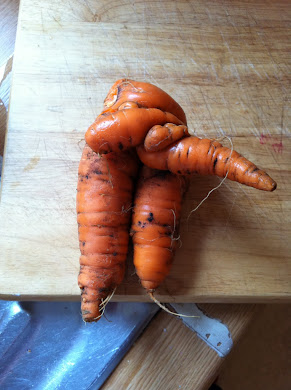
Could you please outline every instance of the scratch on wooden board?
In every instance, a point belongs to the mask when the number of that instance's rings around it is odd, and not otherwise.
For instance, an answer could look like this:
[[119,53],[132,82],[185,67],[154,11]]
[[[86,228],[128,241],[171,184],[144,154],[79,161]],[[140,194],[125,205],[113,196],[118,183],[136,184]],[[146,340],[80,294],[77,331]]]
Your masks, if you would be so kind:
[[207,110],[209,114],[210,120],[212,121],[214,129],[216,129],[216,127],[211,111],[208,103],[207,100],[206,100],[202,89],[200,85],[199,88],[199,89],[202,96]]
[[232,26],[235,30],[237,33],[237,29],[235,25],[231,19],[231,16],[228,11],[223,1],[223,8],[225,12],[226,16],[226,17],[228,21]]
[[223,32],[220,29],[220,34],[222,38],[223,42],[227,49],[229,53],[231,62],[232,62],[232,67],[234,68],[235,72],[234,74],[239,81],[240,83],[241,81],[240,76],[236,65],[233,58],[232,52],[227,41],[224,36]]
[[284,104],[282,107],[281,120],[280,129],[281,131],[279,136],[277,136],[270,134],[265,134],[261,133],[259,141],[261,145],[270,145],[275,153],[280,154],[282,154],[284,149],[283,141],[283,137],[284,117]]
[[29,163],[24,167],[24,171],[29,171],[33,169],[37,166],[39,161],[40,161],[40,157],[38,156],[34,156],[36,157],[31,158]]
[[[125,48],[123,42],[120,42],[120,36],[116,30],[113,37],[112,32],[110,32],[110,36],[112,36],[112,38],[110,41],[112,48],[111,52],[116,54],[115,55],[111,60],[114,64],[118,64],[121,68],[120,75],[125,78],[130,78],[130,74],[127,61],[126,62],[124,58]],[[108,32],[104,28],[104,23],[100,23],[100,26],[103,33],[105,37],[108,36]],[[101,36],[100,39],[102,39]]]
[[99,17],[98,13],[95,13],[90,6],[90,5],[87,0],[82,0],[82,4],[86,5],[85,6],[92,18],[87,21],[91,22],[95,22],[97,21]]
[[[285,98],[289,101],[288,96],[289,95],[288,90],[287,92],[284,85],[282,82],[282,78],[284,78],[284,76],[285,72],[282,70],[280,65],[275,60],[265,40],[264,35],[266,35],[262,32],[258,33],[259,38],[260,37],[262,45],[264,46],[273,64],[274,70],[274,77],[276,78],[280,85],[283,93],[285,94]],[[280,77],[277,76],[277,71],[278,69],[281,73]]]
[[257,71],[255,67],[251,62],[249,65],[258,76],[261,80],[262,78],[262,77],[258,71]]
[[211,61],[211,67],[214,74],[216,78],[216,81],[219,82],[220,81],[219,78],[218,74],[215,67],[214,63]]
[[[241,94],[239,94],[239,100],[241,104],[247,112],[251,112],[261,120],[257,111],[252,108],[256,106],[255,104],[252,100],[247,91],[243,87],[243,85],[239,84],[239,88],[241,92]],[[249,114],[248,118],[252,124],[254,129],[253,133],[258,136],[259,132],[259,131],[255,123],[250,115]],[[247,99],[247,100],[250,104],[245,105],[242,98],[245,94]],[[245,118],[247,117],[242,116]]]
[[62,24],[60,22],[54,15],[50,15],[59,26],[61,28],[63,28]]

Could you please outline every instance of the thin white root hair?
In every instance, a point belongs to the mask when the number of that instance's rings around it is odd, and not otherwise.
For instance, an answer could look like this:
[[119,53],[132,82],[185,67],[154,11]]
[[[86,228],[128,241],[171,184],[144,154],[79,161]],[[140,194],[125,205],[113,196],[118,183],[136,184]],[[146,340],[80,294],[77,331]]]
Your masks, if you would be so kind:
[[[214,188],[209,191],[205,198],[203,198],[201,202],[192,210],[190,212],[187,218],[187,223],[188,225],[189,219],[194,212],[206,201],[211,194],[213,192],[219,188],[224,182],[227,178],[229,171],[229,167],[226,173],[226,174],[219,184]],[[216,139],[216,141],[221,141],[226,138],[228,139],[231,145],[231,152],[229,158],[230,159],[233,152],[233,144],[231,138],[227,136],[225,136],[219,139]]]
[[180,245],[179,248],[183,247],[182,246],[182,241],[180,237],[180,234],[179,236],[175,238],[174,236],[176,228],[176,215],[174,210],[172,209],[170,210],[172,211],[174,218],[174,222],[173,231],[171,237],[171,250],[172,252],[173,241],[179,241]]
[[111,294],[107,296],[104,300],[102,298],[101,303],[99,306],[101,309],[101,310],[105,310],[106,305],[107,305],[113,296],[116,290],[116,287],[115,287]]
[[200,316],[187,315],[183,314],[176,313],[170,310],[165,306],[158,301],[154,296],[152,292],[148,292],[149,295],[152,300],[162,309],[168,313],[172,315],[174,315],[179,317],[196,318],[200,318]]
[[122,205],[121,214],[126,213],[133,209],[135,207],[133,206],[129,206],[127,209],[123,206]]
[[99,306],[100,310],[100,314],[99,316],[94,318],[93,320],[95,321],[102,317],[104,315],[105,311],[105,309],[107,305],[113,296],[116,290],[116,288],[115,287],[111,294],[107,296],[104,300],[102,299],[100,304]]

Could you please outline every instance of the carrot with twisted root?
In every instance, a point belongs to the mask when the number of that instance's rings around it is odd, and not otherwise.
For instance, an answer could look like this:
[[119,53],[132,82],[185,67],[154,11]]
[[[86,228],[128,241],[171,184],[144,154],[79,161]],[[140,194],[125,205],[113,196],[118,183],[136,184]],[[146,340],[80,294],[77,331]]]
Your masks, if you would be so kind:
[[277,183],[264,171],[259,169],[257,166],[235,151],[223,146],[218,141],[190,136],[177,141],[166,148],[157,152],[152,152],[146,151],[145,147],[141,144],[137,149],[138,155],[141,161],[146,165],[155,169],[166,170],[179,175],[188,175],[196,173],[203,175],[216,175],[220,177],[226,177],[229,179],[254,188],[267,191],[272,191],[276,189]]
[[[85,321],[94,321],[99,318],[106,303],[123,277],[128,244],[130,215],[127,211],[130,207],[133,191],[133,181],[137,171],[138,164],[133,153],[125,150],[137,148],[139,158],[147,167],[143,167],[137,187],[131,231],[134,245],[134,263],[142,284],[154,300],[152,293],[164,279],[169,272],[178,240],[178,231],[181,209],[182,199],[187,187],[189,175],[194,173],[224,177],[262,190],[273,191],[277,185],[268,175],[238,153],[221,145],[218,141],[197,138],[189,135],[184,112],[176,102],[163,91],[147,83],[139,83],[132,80],[120,80],[114,84],[105,100],[103,112],[96,119],[86,132],[85,139],[89,146],[85,147],[79,169],[77,204],[80,246],[81,250],[79,284],[82,291],[82,313]],[[101,157],[95,153],[105,153]]]
[[123,279],[125,268],[125,262],[128,250],[129,234],[134,183],[138,168],[137,158],[134,150],[117,154],[113,153],[108,155],[100,156],[95,153],[86,145],[83,150],[82,156],[79,166],[77,194],[77,215],[80,249],[81,253],[80,260],[80,271],[78,279],[78,283],[82,293],[81,307],[83,320],[87,322],[97,321],[102,315],[106,302]]
[[169,122],[177,125],[181,125],[184,123],[171,113],[162,111],[156,108],[129,108],[119,110],[113,113],[106,113],[98,116],[93,124],[90,126],[85,135],[85,139],[87,143],[95,152],[100,153],[118,152],[130,148],[135,147],[143,142],[146,135],[151,128],[156,125],[163,125]]
[[168,94],[164,91],[156,86],[149,83],[136,81],[129,79],[120,79],[114,83],[105,99],[104,104],[103,112],[114,112],[121,109],[121,107],[130,106],[130,103],[134,103],[135,107],[148,108],[157,108],[163,111],[170,112],[185,124],[186,124],[186,117],[184,112],[180,105]]
[[[108,153],[113,151],[117,152],[123,150],[136,146],[142,143],[147,133],[153,126],[171,123],[178,125],[186,125],[186,117],[184,112],[180,105],[169,95],[161,89],[149,83],[138,82],[133,80],[121,79],[116,82],[111,88],[104,102],[104,107],[102,112],[96,119],[86,132],[85,138],[88,145],[97,153]],[[164,135],[160,132],[156,132],[159,138],[155,141],[163,142],[160,147],[161,148],[166,146],[171,142],[180,138],[182,134],[176,134],[176,127],[170,138],[168,133]],[[183,126],[183,135],[189,135],[187,127]]]

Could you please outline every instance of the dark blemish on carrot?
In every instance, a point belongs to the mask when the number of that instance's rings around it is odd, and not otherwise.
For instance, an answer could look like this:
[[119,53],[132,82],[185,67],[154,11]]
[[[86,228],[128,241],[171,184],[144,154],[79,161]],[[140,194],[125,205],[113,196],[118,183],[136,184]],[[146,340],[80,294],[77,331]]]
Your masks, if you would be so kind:
[[259,170],[257,167],[255,168],[254,168],[252,172],[255,172]]
[[137,225],[140,226],[142,225],[142,222],[140,221],[138,221]]
[[187,153],[187,157],[188,157],[190,150],[190,148],[188,148]]
[[120,141],[118,144],[118,148],[121,150],[123,150],[123,145]]
[[213,164],[213,170],[215,170],[215,167],[218,161],[218,160],[216,157]]
[[89,175],[86,175],[85,178],[88,179],[89,177]]
[[164,179],[168,176],[168,173],[169,175],[168,171],[159,171],[155,174],[155,178],[156,177]]
[[98,169],[94,169],[96,170],[93,170],[93,174],[94,173],[98,175],[102,174],[102,171]]
[[83,240],[82,245],[85,246],[85,241],[84,242]]
[[117,95],[115,103],[119,100],[121,92],[122,92],[122,86],[118,86],[117,89]]
[[147,219],[149,222],[152,222],[154,219],[153,213],[151,212],[150,211],[149,216]]
[[114,251],[113,256],[117,256],[117,252],[115,252]]
[[177,172],[178,174],[182,174],[182,173],[179,169]]
[[108,292],[110,292],[110,288],[100,288],[98,289],[99,293]]

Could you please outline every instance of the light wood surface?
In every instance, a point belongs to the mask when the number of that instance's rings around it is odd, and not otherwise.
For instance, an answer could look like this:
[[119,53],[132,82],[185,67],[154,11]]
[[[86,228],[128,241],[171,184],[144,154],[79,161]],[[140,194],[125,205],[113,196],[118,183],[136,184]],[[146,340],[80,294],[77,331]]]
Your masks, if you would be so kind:
[[[119,388],[126,389],[137,389],[141,388],[145,390],[158,389],[168,390],[177,389],[184,389],[207,390],[216,378],[225,360],[219,357],[214,350],[209,347],[190,330],[178,319],[161,311],[150,324],[142,335],[120,363],[104,385],[101,390],[109,390]],[[213,318],[218,318],[228,326],[235,346],[247,328],[258,309],[258,305],[233,305],[205,304],[200,307],[205,313]]]
[[[1,254],[0,297],[9,299],[79,299],[77,280],[79,255],[75,208],[77,169],[85,130],[99,112],[109,87],[118,78],[125,77],[152,82],[170,93],[184,108],[191,131],[198,135],[218,138],[227,135],[232,137],[234,148],[267,170],[278,183],[278,189],[273,193],[264,193],[227,181],[187,220],[188,214],[219,181],[215,178],[193,177],[191,188],[185,200],[181,234],[182,246],[177,253],[172,272],[157,294],[161,301],[199,302],[278,301],[290,299],[290,133],[287,126],[290,121],[289,89],[290,55],[290,32],[287,0],[272,3],[256,2],[159,1],[138,3],[94,1],[48,1],[22,0],[13,69],[13,80],[5,154],[0,213],[0,238]],[[114,300],[148,300],[138,282],[129,257],[127,277],[115,295]]]

